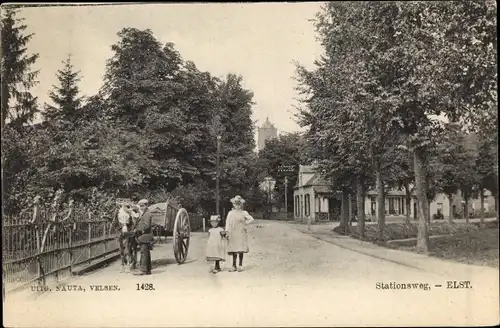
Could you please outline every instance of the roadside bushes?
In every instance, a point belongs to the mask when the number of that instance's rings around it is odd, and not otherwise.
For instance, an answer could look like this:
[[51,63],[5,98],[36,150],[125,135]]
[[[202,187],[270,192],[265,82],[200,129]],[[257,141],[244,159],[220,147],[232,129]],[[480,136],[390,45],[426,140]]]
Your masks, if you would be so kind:
[[[366,225],[365,240],[373,242],[381,242],[401,239],[416,238],[418,234],[418,230],[417,226],[413,224],[395,223],[390,223],[384,226],[384,239],[380,240],[378,237],[378,229],[377,225]],[[477,224],[468,224],[456,223],[450,224],[446,222],[434,222],[429,225],[429,236],[446,235],[458,235],[473,232],[485,228],[491,228],[494,224],[498,227],[498,223],[494,222],[487,222],[484,228]],[[359,235],[356,227],[349,227],[349,235],[355,238],[359,239]],[[333,230],[337,233],[343,234],[343,228],[337,227]]]

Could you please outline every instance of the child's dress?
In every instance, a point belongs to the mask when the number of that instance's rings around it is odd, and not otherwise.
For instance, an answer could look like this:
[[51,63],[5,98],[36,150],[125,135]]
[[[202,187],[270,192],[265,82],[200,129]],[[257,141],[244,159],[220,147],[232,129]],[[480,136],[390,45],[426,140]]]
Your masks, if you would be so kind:
[[209,229],[209,238],[207,243],[206,256],[207,261],[225,261],[225,253],[226,255],[224,237],[220,234],[225,230],[220,227],[217,227]]

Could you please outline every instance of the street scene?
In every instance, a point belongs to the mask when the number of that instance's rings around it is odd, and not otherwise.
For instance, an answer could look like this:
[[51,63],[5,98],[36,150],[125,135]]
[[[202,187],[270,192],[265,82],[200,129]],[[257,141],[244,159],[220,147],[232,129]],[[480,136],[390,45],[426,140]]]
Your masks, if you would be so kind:
[[[422,325],[481,325],[495,320],[494,310],[498,309],[498,271],[488,268],[421,259],[409,259],[403,254],[390,255],[390,262],[384,252],[379,250],[368,256],[357,251],[360,247],[354,248],[339,237],[333,243],[312,237],[299,231],[291,224],[261,220],[249,227],[250,247],[245,272],[230,273],[228,263],[222,265],[223,271],[216,275],[208,273],[210,268],[204,260],[207,234],[193,233],[192,244],[187,261],[182,265],[177,265],[171,255],[170,244],[161,244],[152,251],[153,274],[141,279],[129,274],[119,273],[119,263],[115,262],[106,267],[70,281],[67,286],[80,286],[87,291],[54,291],[43,293],[28,293],[31,298],[7,303],[4,309],[9,316],[5,324],[11,326],[31,326],[35,317],[41,327],[46,322],[55,327],[65,326],[69,322],[75,326],[107,326],[110,322],[119,327],[140,326],[139,320],[150,326],[276,326],[284,324],[294,326],[347,326],[370,325],[374,322],[381,325],[409,325],[416,322]],[[411,290],[375,288],[377,283],[391,285],[412,283],[420,285]],[[447,289],[447,280],[471,281],[472,289]],[[90,287],[104,284],[118,286],[119,292],[93,292]],[[154,290],[137,290],[137,283],[154,285]]]
[[358,326],[480,326],[500,324],[499,266],[497,45],[495,1],[461,2],[368,2],[275,3],[31,5],[2,4],[2,286],[4,326],[27,327]]

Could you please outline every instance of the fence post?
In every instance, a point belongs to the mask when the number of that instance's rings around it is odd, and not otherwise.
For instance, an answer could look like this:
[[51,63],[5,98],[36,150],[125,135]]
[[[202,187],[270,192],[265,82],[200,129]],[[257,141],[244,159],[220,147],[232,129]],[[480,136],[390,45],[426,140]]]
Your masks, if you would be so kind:
[[74,229],[69,229],[68,246],[69,255],[70,267],[70,275],[72,275],[73,257],[72,237]]
[[36,256],[35,258],[37,266],[36,269],[37,278],[40,278],[41,270],[40,265],[41,267],[41,263],[39,259],[41,248],[40,241],[39,220],[38,220],[40,213],[40,196],[36,195],[34,199],[33,214],[32,218],[31,223],[35,224],[34,225],[36,244]]
[[88,222],[88,262],[90,265],[91,259],[91,243],[90,245],[91,240],[91,236],[92,226],[91,222]]
[[40,265],[41,267],[41,263],[39,259],[40,255],[40,250],[41,252],[40,246],[41,248],[40,241],[40,231],[38,223],[35,223],[35,235],[37,247],[36,254],[37,254],[36,258],[37,264],[37,277],[40,278],[41,270]]
[[107,222],[104,222],[103,225],[103,233],[104,249],[104,253],[106,253],[108,248],[107,245],[108,247],[108,242],[106,238],[106,232]]

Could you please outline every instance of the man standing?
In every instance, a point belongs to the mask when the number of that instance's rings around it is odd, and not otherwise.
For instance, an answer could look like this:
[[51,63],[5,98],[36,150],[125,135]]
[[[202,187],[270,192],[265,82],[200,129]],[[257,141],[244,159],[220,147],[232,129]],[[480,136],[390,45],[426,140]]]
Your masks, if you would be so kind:
[[151,215],[147,207],[148,203],[147,199],[142,199],[138,204],[141,210],[141,216],[139,220],[135,231],[140,248],[141,255],[140,264],[140,272],[133,273],[135,275],[151,275],[151,256],[150,252],[153,240]]

